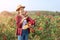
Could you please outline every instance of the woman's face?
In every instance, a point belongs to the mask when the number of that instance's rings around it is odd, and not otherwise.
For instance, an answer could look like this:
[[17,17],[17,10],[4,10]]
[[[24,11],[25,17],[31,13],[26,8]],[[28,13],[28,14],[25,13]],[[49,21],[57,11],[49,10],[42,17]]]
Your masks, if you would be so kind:
[[23,13],[24,9],[25,8],[20,8],[19,12],[20,11],[22,11]]
[[20,8],[19,12],[23,12],[19,14],[22,14],[20,15],[26,16],[27,14],[28,13],[24,13],[24,8]]

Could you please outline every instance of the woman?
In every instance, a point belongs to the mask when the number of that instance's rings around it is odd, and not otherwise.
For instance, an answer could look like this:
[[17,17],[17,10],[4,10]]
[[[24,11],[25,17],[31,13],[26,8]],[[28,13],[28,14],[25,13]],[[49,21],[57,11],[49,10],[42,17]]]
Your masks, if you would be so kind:
[[27,17],[27,13],[28,12],[24,11],[25,6],[19,5],[17,9],[15,10],[19,13],[15,16],[15,18],[17,29],[16,33],[18,37],[18,40],[28,40],[28,35],[30,31],[30,26],[33,25],[34,25],[35,21],[33,21],[28,15]]

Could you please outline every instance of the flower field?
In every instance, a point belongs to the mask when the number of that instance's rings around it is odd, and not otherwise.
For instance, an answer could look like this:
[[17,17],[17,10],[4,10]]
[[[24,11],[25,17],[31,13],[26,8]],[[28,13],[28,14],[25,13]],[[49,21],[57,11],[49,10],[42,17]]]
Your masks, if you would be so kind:
[[[41,14],[38,12],[34,14],[32,14],[32,13],[28,15],[32,17],[30,18],[33,18],[35,21],[36,22],[34,26],[31,26],[34,28],[30,30],[32,30],[29,35],[29,40],[60,40],[60,15],[45,15]],[[0,22],[0,40],[17,40],[17,37],[15,31],[16,33],[16,23],[14,19],[14,16],[10,16],[6,18],[2,17],[0,19],[1,20],[4,22]]]

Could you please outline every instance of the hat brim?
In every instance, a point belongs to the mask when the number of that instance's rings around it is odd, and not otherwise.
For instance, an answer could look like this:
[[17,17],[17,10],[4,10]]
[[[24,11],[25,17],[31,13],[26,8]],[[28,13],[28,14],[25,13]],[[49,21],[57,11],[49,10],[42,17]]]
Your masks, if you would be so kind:
[[23,6],[18,8],[17,7],[16,11],[19,11],[20,8],[25,8],[25,6]]

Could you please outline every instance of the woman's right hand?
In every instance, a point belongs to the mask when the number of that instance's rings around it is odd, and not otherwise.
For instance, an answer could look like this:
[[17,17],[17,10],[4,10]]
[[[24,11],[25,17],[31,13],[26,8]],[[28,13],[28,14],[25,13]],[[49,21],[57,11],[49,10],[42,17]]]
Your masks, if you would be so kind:
[[27,18],[22,15],[20,15],[22,18],[19,24],[23,23],[23,21]]

